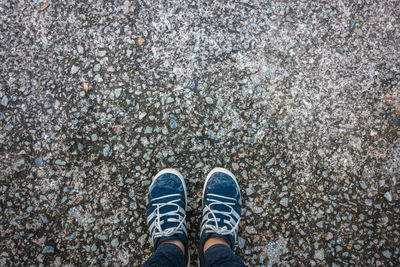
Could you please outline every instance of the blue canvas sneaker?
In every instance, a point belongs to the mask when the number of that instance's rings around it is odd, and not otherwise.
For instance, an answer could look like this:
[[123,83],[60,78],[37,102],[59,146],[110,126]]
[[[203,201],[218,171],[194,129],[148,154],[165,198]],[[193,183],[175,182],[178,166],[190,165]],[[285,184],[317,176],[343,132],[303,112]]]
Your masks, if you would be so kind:
[[182,174],[176,170],[172,169],[164,169],[155,176],[149,190],[149,193],[147,199],[147,222],[153,242],[154,250],[158,247],[161,242],[169,240],[179,240],[184,244],[185,250],[185,260],[186,266],[189,261],[188,240],[186,226],[186,220],[187,196],[185,183]]
[[200,236],[199,255],[199,260],[200,266],[204,265],[203,247],[207,239],[211,237],[220,237],[227,241],[232,250],[234,248],[237,238],[238,230],[241,214],[241,210],[242,200],[239,186],[234,175],[226,169],[222,168],[214,168],[208,175],[204,184],[202,200],[203,202],[202,206],[203,210]]

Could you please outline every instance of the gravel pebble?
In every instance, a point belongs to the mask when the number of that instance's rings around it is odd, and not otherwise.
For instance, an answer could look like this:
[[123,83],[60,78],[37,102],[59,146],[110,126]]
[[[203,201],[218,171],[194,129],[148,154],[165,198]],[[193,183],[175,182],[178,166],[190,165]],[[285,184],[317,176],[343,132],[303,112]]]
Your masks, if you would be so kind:
[[95,142],[99,139],[98,138],[97,134],[92,134],[91,136],[91,140],[94,142]]
[[285,197],[280,200],[280,204],[285,207],[288,207],[288,198]]
[[35,159],[35,163],[36,167],[40,167],[42,164],[42,158],[40,157]]
[[114,239],[111,241],[111,244],[113,247],[117,247],[119,244],[119,240],[118,239]]
[[80,67],[79,66],[75,66],[75,65],[71,67],[71,69],[70,73],[72,74],[76,74],[80,69]]
[[323,249],[318,249],[320,250],[316,250],[314,255],[314,259],[316,259],[321,261],[325,260],[325,253]]
[[107,51],[103,50],[100,50],[98,53],[98,57],[104,57],[106,55]]
[[8,99],[7,95],[5,95],[2,97],[1,104],[1,105],[6,106],[8,105]]
[[207,104],[212,105],[214,102],[212,98],[210,97],[206,97],[206,99],[205,99]]
[[55,251],[53,246],[45,246],[43,249],[43,253],[51,254],[55,252],[53,251]]
[[384,196],[390,203],[393,199],[392,196],[392,195],[389,191],[385,193]]

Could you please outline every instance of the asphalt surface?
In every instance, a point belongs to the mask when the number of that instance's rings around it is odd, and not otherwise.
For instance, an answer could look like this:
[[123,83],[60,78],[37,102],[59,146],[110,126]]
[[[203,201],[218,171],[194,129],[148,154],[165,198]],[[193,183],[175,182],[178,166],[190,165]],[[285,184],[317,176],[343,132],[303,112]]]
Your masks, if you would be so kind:
[[208,171],[217,166],[229,168],[237,177],[245,201],[236,252],[250,266],[353,266],[400,266],[400,213],[399,209],[400,149],[399,135],[400,103],[400,2],[396,0],[368,1],[120,1],[51,1],[47,7],[44,1],[12,1],[0,0],[0,266],[29,265],[58,266],[71,264],[79,266],[98,265],[111,266],[138,265],[148,258],[152,250],[145,218],[145,199],[152,176],[165,167],[176,168],[185,176],[189,196],[188,224],[192,264],[196,265],[202,186]]

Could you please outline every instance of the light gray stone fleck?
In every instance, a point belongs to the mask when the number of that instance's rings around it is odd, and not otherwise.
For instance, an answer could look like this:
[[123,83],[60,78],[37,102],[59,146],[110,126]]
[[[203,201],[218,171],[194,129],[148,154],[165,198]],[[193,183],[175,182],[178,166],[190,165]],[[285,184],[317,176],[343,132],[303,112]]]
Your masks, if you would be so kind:
[[246,226],[245,229],[247,233],[251,234],[255,234],[256,232],[256,230],[254,226]]
[[111,245],[114,247],[117,247],[119,244],[119,240],[116,238],[111,241]]
[[285,207],[288,207],[288,198],[286,197],[284,197],[280,200],[280,204]]
[[170,97],[168,97],[166,101],[166,104],[170,104],[174,102],[175,101],[174,98]]
[[107,51],[105,50],[102,50],[98,51],[98,56],[100,57],[104,57],[106,55]]
[[3,106],[7,106],[8,104],[8,96],[6,95],[4,95],[1,101],[1,103]]
[[73,65],[71,68],[71,69],[70,73],[73,74],[75,74],[79,71],[80,67],[78,66]]
[[214,103],[213,99],[210,97],[206,97],[206,99],[205,99],[207,104],[211,105],[212,104]]
[[316,250],[314,255],[314,259],[321,260],[319,261],[324,261],[325,259],[325,253],[323,249],[318,249],[320,250]]
[[381,253],[387,258],[390,258],[392,254],[389,250],[386,250]]
[[385,198],[390,202],[393,200],[391,192],[387,191],[384,195]]
[[101,67],[102,66],[98,63],[94,65],[96,66],[93,67],[93,71],[96,72],[100,71]]
[[122,92],[122,88],[117,88],[115,91],[115,97],[118,98],[119,98]]
[[147,134],[151,134],[153,131],[152,127],[148,126],[146,126],[144,133]]
[[232,163],[232,168],[235,172],[236,171],[239,169],[239,164],[235,163]]

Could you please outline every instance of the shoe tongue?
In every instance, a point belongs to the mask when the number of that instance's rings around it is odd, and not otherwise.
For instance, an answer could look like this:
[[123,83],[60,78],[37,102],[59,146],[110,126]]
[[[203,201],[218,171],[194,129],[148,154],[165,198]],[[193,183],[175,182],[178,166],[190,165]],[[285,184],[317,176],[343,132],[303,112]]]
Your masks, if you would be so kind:
[[213,209],[220,211],[226,212],[230,212],[231,210],[232,209],[228,206],[223,204],[215,204],[214,206],[213,204]]
[[[151,193],[152,198],[162,197],[164,196],[176,194],[178,194],[180,193],[175,190],[170,188],[154,188]],[[168,197],[162,198],[162,200],[155,201],[155,203],[159,202],[160,203],[164,203],[164,202],[172,200],[177,198],[177,196],[173,196],[175,197]]]
[[[159,209],[160,216],[161,215],[162,215],[169,212],[177,212],[178,208],[176,205],[172,205],[166,204],[168,205],[165,205]],[[168,217],[170,216],[166,216],[164,217]]]

